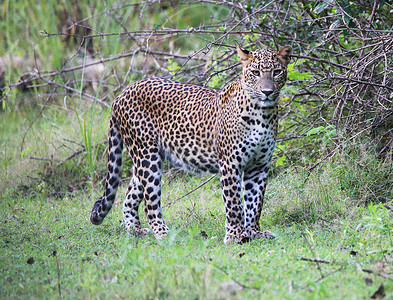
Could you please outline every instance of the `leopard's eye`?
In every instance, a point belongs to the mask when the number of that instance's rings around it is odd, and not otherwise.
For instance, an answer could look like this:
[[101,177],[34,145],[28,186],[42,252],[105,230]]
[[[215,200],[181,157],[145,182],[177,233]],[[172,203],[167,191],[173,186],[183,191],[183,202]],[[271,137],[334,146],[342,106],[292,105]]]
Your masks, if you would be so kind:
[[258,70],[252,70],[251,73],[255,76],[260,76],[260,71]]
[[273,76],[276,77],[282,74],[283,72],[283,70],[277,69],[275,70],[273,70]]

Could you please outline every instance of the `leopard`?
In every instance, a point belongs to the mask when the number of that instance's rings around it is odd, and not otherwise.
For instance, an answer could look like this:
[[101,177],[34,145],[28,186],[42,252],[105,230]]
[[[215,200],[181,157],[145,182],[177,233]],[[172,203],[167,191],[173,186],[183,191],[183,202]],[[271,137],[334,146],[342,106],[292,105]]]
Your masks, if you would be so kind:
[[[241,243],[260,238],[276,238],[275,234],[268,230],[260,230],[260,220],[269,171],[276,142],[278,127],[278,105],[280,91],[287,81],[287,70],[292,54],[292,47],[284,46],[277,51],[266,48],[249,50],[236,46],[237,56],[242,69],[239,78],[220,89],[211,89],[203,86],[181,83],[168,79],[156,77],[143,79],[130,84],[113,101],[109,123],[107,172],[103,196],[96,200],[91,211],[90,220],[93,225],[101,224],[113,205],[121,179],[123,146],[125,146],[132,160],[132,175],[123,204],[123,219],[126,230],[140,236],[151,232],[158,240],[169,234],[169,229],[164,220],[161,205],[161,181],[163,174],[163,162],[168,159],[176,166],[180,166],[190,172],[219,174],[223,201],[225,208],[225,231],[224,244],[232,241]],[[148,228],[142,228],[138,212],[142,199]]]

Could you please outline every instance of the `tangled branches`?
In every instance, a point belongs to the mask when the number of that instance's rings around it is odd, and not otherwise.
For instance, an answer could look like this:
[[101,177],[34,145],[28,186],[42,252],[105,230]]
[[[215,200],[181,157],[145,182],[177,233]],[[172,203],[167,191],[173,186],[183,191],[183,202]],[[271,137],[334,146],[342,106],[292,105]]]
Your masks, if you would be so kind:
[[318,33],[323,33],[323,37],[316,47],[307,49],[315,55],[327,58],[331,63],[322,64],[311,62],[306,68],[315,75],[311,83],[306,85],[306,89],[319,97],[309,118],[323,126],[333,126],[336,130],[338,139],[354,139],[364,133],[369,134],[377,145],[379,154],[389,153],[393,146],[393,30],[393,24],[391,20],[391,6],[380,4],[379,1],[374,1],[366,6],[353,8],[340,6],[327,1],[323,1],[319,3],[327,12],[336,11],[336,15],[330,15],[326,13],[319,18],[314,18],[313,22],[326,29],[317,30]]

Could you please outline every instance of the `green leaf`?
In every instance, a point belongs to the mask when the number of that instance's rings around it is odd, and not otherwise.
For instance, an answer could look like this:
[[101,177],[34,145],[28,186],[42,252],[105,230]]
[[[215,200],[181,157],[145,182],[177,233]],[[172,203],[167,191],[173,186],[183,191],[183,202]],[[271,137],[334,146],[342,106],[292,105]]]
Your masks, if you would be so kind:
[[24,158],[29,155],[29,152],[31,152],[31,148],[30,147],[26,147],[21,153],[21,158]]
[[212,77],[209,82],[208,85],[209,88],[220,88],[222,85],[222,81],[220,76],[215,75],[215,76]]
[[328,7],[328,3],[323,2],[319,3],[314,9],[314,13],[316,14],[320,14],[323,10],[325,10],[326,7]]
[[175,74],[181,67],[176,63],[178,62],[171,60],[173,59],[168,59],[167,69],[169,70],[171,74]]
[[322,126],[320,126],[315,128],[314,128],[310,130],[307,133],[306,131],[306,136],[309,136],[317,134],[324,131],[326,129]]
[[282,166],[287,160],[287,158],[284,154],[283,156],[277,158],[276,163],[276,167],[278,166]]
[[287,77],[291,80],[306,80],[312,78],[314,75],[307,72],[299,72],[299,70],[294,67],[301,65],[308,60],[306,59],[300,59],[295,62],[288,65],[287,70]]

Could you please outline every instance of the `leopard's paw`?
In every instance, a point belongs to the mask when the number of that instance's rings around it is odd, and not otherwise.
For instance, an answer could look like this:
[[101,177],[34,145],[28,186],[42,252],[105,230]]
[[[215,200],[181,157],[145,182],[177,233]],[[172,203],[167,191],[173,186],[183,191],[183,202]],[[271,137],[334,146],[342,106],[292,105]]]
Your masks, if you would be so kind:
[[262,238],[273,239],[277,237],[274,233],[268,230],[262,231],[260,230],[256,232],[255,233],[253,238]]

